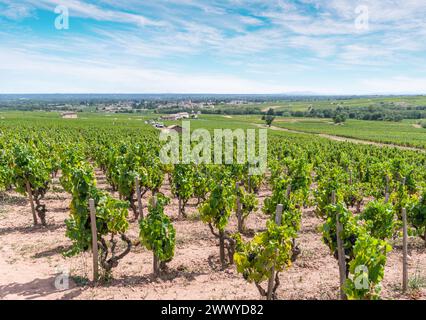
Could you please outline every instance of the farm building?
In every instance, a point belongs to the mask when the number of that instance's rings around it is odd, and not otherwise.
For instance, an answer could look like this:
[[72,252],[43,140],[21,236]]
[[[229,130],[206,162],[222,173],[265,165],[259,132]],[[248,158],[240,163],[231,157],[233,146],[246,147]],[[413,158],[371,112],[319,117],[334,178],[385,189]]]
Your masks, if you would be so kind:
[[177,115],[175,114],[171,114],[173,115],[169,115],[163,116],[162,115],[161,120],[169,121],[173,121],[178,120]]
[[73,112],[64,112],[60,114],[63,119],[77,119],[78,117],[77,113]]
[[183,128],[181,126],[177,125],[174,125],[170,126],[164,129],[163,130],[167,132],[174,131],[175,131],[180,134],[183,132]]
[[162,120],[169,121],[174,121],[182,119],[189,119],[190,117],[189,113],[185,112],[180,113],[174,114],[163,116],[161,118]]
[[178,119],[188,119],[190,118],[189,113],[185,112],[181,112],[183,113],[179,113],[176,115],[180,118]]

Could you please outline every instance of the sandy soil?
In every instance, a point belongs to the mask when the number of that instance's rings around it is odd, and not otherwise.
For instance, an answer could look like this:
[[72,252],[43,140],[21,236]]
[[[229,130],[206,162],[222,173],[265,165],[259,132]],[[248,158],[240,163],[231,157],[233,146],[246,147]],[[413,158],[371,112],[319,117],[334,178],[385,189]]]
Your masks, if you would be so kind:
[[[169,270],[156,279],[152,276],[152,253],[141,247],[134,247],[131,253],[124,258],[113,272],[113,279],[106,283],[94,285],[87,280],[91,278],[91,254],[85,254],[72,258],[64,258],[61,253],[70,246],[70,241],[66,238],[64,220],[68,217],[70,198],[60,187],[56,180],[46,199],[49,228],[32,228],[30,207],[26,199],[14,193],[7,193],[0,203],[0,299],[232,299],[259,299],[259,294],[254,285],[246,282],[233,265],[221,272],[218,259],[219,252],[218,243],[207,227],[198,219],[195,201],[190,202],[187,221],[177,220],[177,203],[175,199],[165,210],[173,219],[177,232],[177,245],[174,259],[169,264]],[[303,223],[298,242],[303,252],[294,265],[280,276],[281,284],[278,293],[279,299],[335,299],[338,295],[338,270],[336,261],[329,254],[327,247],[322,243],[320,235],[317,229],[321,221],[315,217],[312,207],[303,211]],[[406,295],[401,295],[400,286],[402,270],[401,259],[401,244],[398,240],[394,249],[389,255],[383,287],[383,299],[426,299],[426,289],[412,290]],[[409,269],[411,278],[417,273],[426,278],[426,250],[420,239],[410,238],[410,250]],[[248,219],[248,229],[259,230],[265,227],[266,217],[259,211]],[[63,270],[70,272],[70,289],[58,290],[55,286],[55,282]],[[132,223],[128,234],[132,239],[137,240],[138,228],[137,223]],[[261,202],[271,192],[264,188],[260,193]],[[234,216],[227,229],[236,230],[236,220]],[[107,189],[104,178],[98,176],[99,186]],[[163,192],[170,196],[170,188],[166,183]]]

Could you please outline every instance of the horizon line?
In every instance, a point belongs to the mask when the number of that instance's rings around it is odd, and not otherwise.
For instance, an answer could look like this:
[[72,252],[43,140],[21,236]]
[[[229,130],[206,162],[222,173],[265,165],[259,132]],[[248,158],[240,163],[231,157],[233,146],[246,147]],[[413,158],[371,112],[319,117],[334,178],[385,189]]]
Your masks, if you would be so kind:
[[177,92],[167,93],[163,92],[135,93],[117,93],[109,92],[111,93],[104,92],[100,93],[88,92],[82,93],[74,92],[58,93],[0,93],[0,96],[5,95],[206,95],[206,96],[210,95],[214,96],[219,95],[229,95],[252,96],[309,96],[343,96],[341,97],[350,96],[426,96],[426,92],[424,93],[341,93],[337,94],[329,93],[318,93],[312,92],[306,93],[302,92],[286,93],[183,93]]

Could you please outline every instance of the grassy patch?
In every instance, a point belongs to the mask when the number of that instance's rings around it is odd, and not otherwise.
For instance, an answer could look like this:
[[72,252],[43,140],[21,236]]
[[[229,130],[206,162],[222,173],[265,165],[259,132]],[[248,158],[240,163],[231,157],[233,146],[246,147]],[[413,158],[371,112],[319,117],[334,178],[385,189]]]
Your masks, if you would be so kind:
[[273,124],[276,126],[293,130],[313,133],[334,135],[339,136],[367,140],[384,143],[426,148],[426,135],[424,131],[414,127],[412,121],[407,120],[400,122],[373,121],[353,120],[349,120],[343,125],[338,126],[333,124],[330,119],[315,119],[299,118],[297,119],[286,119],[286,121],[278,121]]
[[426,276],[423,276],[418,269],[415,274],[411,277],[409,279],[408,285],[410,290],[417,291],[423,288],[426,288]]
[[81,287],[83,287],[89,284],[90,282],[90,281],[87,277],[79,276],[71,276],[72,281],[78,286]]
[[0,209],[0,219],[5,219],[7,216],[7,209],[5,207],[1,206]]

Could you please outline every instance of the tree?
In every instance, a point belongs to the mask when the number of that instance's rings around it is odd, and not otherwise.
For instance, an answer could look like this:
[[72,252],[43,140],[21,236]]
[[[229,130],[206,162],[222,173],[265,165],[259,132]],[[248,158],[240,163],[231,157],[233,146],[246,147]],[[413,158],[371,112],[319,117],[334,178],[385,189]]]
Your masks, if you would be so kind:
[[415,198],[413,205],[409,206],[411,207],[408,213],[408,219],[410,223],[416,230],[415,234],[419,235],[425,242],[426,247],[426,189],[417,201]]
[[256,234],[252,241],[244,243],[240,234],[235,235],[236,245],[235,262],[237,266],[237,272],[242,274],[245,280],[255,284],[261,296],[268,297],[268,292],[260,284],[266,281],[273,275],[272,271],[276,272],[273,281],[272,298],[276,300],[276,292],[280,284],[279,277],[279,273],[289,268],[294,261],[294,257],[292,249],[292,239],[296,236],[293,229],[286,226],[279,226],[271,220],[267,222],[267,230],[261,233]]
[[[229,242],[227,245],[230,263],[233,264],[233,258],[235,241],[228,235],[225,229],[228,224],[231,213],[235,207],[234,183],[225,180],[220,182],[214,186],[209,198],[202,204],[200,211],[202,221],[208,224],[213,235],[219,239],[220,243],[220,259],[223,270],[226,264],[225,257],[225,241]],[[218,229],[218,234],[214,229]]]
[[272,116],[276,115],[275,114],[275,112],[273,108],[269,108],[268,112],[267,110],[267,115]]
[[140,221],[140,232],[139,236],[142,244],[149,250],[153,251],[155,262],[155,268],[154,272],[158,274],[158,269],[164,269],[166,263],[171,261],[174,255],[176,232],[174,227],[169,217],[164,212],[164,206],[170,202],[170,199],[159,193],[154,199],[156,199],[150,204],[148,216]]
[[13,172],[11,168],[12,164],[12,158],[10,154],[5,151],[7,150],[0,150],[0,191],[8,190],[11,187],[12,181]]
[[377,300],[380,298],[381,286],[381,281],[383,280],[384,276],[385,267],[387,259],[387,255],[392,249],[390,245],[385,241],[373,237],[367,233],[362,233],[353,248],[354,259],[349,264],[349,276],[344,285],[344,290],[349,300]]
[[262,121],[263,119],[270,128],[272,124],[275,119],[275,112],[273,108],[270,108],[264,116],[263,114]]
[[275,116],[267,115],[265,118],[266,124],[270,127],[271,127],[274,120],[275,120]]
[[347,116],[346,118],[346,114],[342,113],[336,113],[334,117],[333,118],[334,123],[336,124],[340,124],[346,122]]
[[189,200],[194,194],[194,170],[192,164],[176,164],[174,169],[172,173],[172,191],[174,195],[178,197],[179,201],[179,216],[186,217],[185,207]]
[[396,224],[394,211],[391,203],[385,203],[382,201],[370,201],[362,213],[358,217],[358,219],[363,221],[367,230],[374,237],[378,239],[384,240],[393,236],[396,228]]
[[[43,199],[49,188],[51,167],[48,160],[36,152],[34,149],[22,144],[23,145],[17,145],[13,150],[13,168],[12,181],[16,188],[17,192],[23,195],[27,195],[35,201],[36,205],[33,211],[33,215],[36,212],[43,226],[47,226],[46,217],[46,205],[42,204],[41,201]],[[37,219],[34,215],[34,224],[37,224]]]
[[[112,269],[118,265],[119,260],[123,259],[131,250],[132,244],[130,240],[125,234],[129,226],[127,219],[128,215],[128,203],[114,199],[106,192],[97,189],[93,169],[88,163],[81,163],[69,171],[69,180],[71,188],[72,200],[70,207],[70,217],[65,221],[66,227],[66,236],[71,239],[73,244],[70,250],[64,254],[70,257],[89,250],[92,244],[91,221],[89,203],[89,199],[93,199],[95,203],[96,213],[97,241],[98,242],[100,262],[107,278],[111,275]],[[119,237],[123,244],[118,245],[117,237]],[[120,249],[122,249],[120,253],[116,252]]]
[[[237,195],[239,199],[240,205],[240,210],[239,214],[240,214],[238,226],[238,230],[241,234],[242,233],[246,230],[245,226],[245,222],[248,217],[252,212],[257,211],[258,204],[258,200],[256,198],[255,194],[247,192],[243,187],[239,186],[237,190]],[[237,209],[237,213],[238,215],[238,210]]]
[[200,201],[205,201],[208,193],[211,187],[212,181],[212,179],[209,174],[207,166],[203,165],[200,165],[195,168],[194,172],[193,181],[194,196],[197,197],[197,206],[202,202]]

